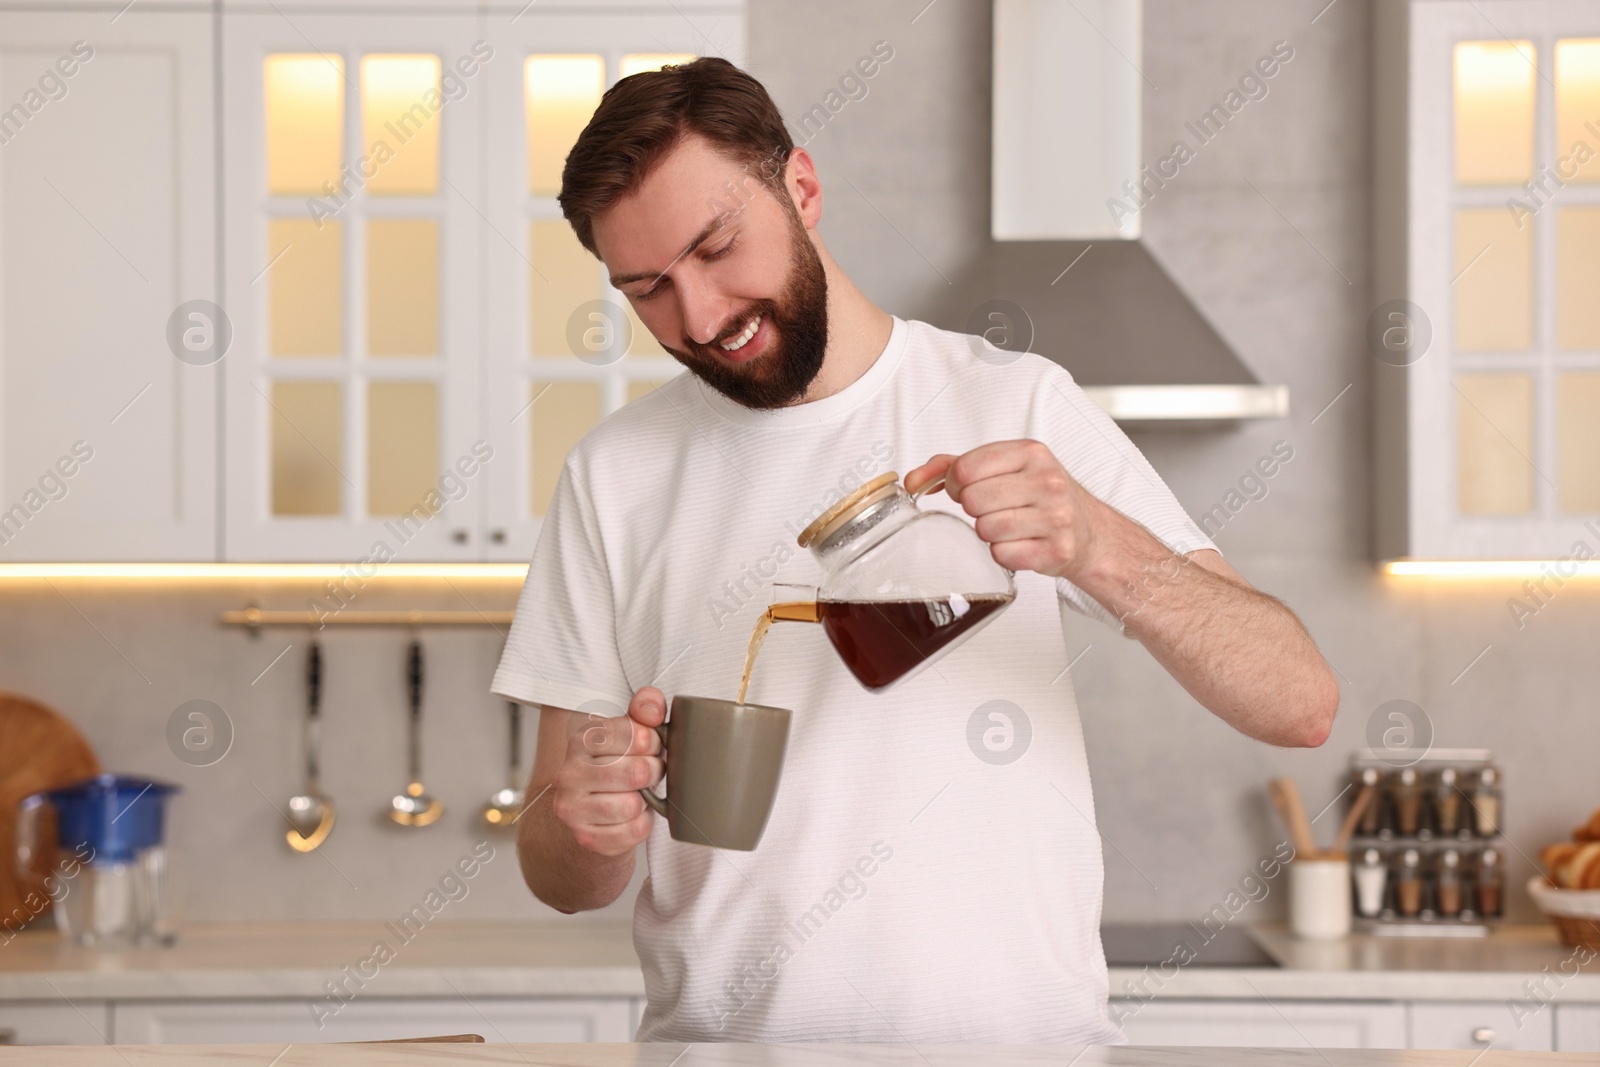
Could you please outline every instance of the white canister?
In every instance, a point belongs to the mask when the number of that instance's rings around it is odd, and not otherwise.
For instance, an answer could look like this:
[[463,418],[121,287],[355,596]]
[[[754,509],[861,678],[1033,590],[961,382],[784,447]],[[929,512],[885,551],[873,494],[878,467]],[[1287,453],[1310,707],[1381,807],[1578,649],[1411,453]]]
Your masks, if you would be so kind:
[[1351,873],[1348,857],[1343,853],[1330,856],[1301,856],[1290,862],[1290,926],[1295,936],[1308,939],[1327,939],[1343,937],[1350,933],[1352,921]]

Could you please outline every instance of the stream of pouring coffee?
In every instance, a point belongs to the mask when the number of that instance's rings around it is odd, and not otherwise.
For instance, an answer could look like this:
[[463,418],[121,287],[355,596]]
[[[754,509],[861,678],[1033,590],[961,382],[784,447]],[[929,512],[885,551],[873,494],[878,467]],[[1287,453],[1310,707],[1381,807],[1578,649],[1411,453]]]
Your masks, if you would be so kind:
[[818,602],[813,601],[782,602],[771,606],[757,619],[748,647],[737,695],[737,704],[744,704],[752,676],[755,662],[765,638],[774,621],[796,621],[818,623],[821,617]]

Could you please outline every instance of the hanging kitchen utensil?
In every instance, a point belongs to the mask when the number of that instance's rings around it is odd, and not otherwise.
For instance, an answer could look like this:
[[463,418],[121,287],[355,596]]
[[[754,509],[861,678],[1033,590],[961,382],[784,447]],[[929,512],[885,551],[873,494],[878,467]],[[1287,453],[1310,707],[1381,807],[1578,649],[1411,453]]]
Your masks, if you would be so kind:
[[307,767],[305,790],[288,801],[288,818],[291,825],[286,832],[287,843],[297,852],[308,853],[319,847],[330,833],[335,821],[335,807],[331,799],[322,793],[320,786],[320,701],[322,674],[321,645],[313,639],[308,650],[306,671],[307,703],[305,738]]
[[509,720],[509,760],[507,785],[491,795],[482,812],[482,820],[488,828],[501,830],[508,829],[520,814],[525,801],[525,792],[522,786],[520,747],[521,705],[514,701],[507,701]]
[[421,759],[420,744],[423,674],[421,645],[419,640],[412,639],[408,660],[408,684],[410,697],[408,747],[410,780],[403,793],[394,796],[387,814],[391,820],[403,826],[420,827],[431,825],[442,816],[444,808],[441,802],[427,794],[421,780]]

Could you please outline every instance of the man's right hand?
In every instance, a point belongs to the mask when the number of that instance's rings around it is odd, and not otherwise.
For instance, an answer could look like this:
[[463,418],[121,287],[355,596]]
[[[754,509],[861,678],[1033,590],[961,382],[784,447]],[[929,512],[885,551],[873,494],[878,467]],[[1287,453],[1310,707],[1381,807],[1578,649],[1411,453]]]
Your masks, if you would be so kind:
[[663,692],[648,686],[635,693],[625,716],[574,715],[565,754],[553,786],[553,811],[559,821],[569,828],[577,845],[599,855],[613,857],[628,854],[650,835],[653,815],[638,790],[652,787],[661,779],[665,766],[656,727],[666,719],[667,707]]

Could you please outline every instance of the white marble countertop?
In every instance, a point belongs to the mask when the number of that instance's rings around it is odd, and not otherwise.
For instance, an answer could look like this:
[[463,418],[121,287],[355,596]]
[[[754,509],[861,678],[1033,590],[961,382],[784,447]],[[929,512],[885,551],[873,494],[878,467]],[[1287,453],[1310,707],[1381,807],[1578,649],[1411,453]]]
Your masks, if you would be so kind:
[[67,998],[112,999],[306,998],[322,996],[324,983],[371,956],[375,943],[382,940],[394,950],[394,959],[383,967],[385,996],[644,996],[643,978],[627,921],[434,922],[416,933],[407,944],[382,922],[196,924],[185,928],[175,946],[108,952],[68,944],[54,930],[26,931],[0,947],[0,1000],[43,999]]
[[1600,1003],[1600,958],[1579,967],[1586,954],[1561,944],[1553,926],[1504,924],[1483,938],[1402,938],[1359,935],[1328,941],[1307,941],[1294,938],[1285,927],[1252,927],[1249,933],[1280,967],[1207,967],[1199,965],[1180,969],[1176,977],[1163,978],[1158,969],[1111,968],[1110,996],[1147,998],[1152,992],[1166,998],[1466,1001],[1519,999],[1529,994],[1524,984],[1545,978],[1546,999],[1559,1003]]
[[[514,1067],[672,1067],[682,1061],[683,1067],[851,1067],[862,1064],[889,1067],[1062,1067],[1339,1067],[1464,1067],[1462,1051],[1345,1050],[1036,1045],[902,1045],[596,1044],[493,1044],[303,1045],[299,1046],[233,1045],[0,1048],[0,1065],[27,1063],[31,1067],[196,1067],[216,1064],[261,1067],[461,1067],[481,1064]],[[1535,1067],[1539,1065],[1594,1064],[1593,1054],[1490,1051],[1473,1057],[1474,1067]]]
[[[436,923],[403,945],[383,923],[205,924],[189,926],[174,947],[105,952],[68,945],[53,930],[26,931],[0,947],[0,1000],[301,998],[321,996],[325,982],[368,957],[380,938],[396,948],[394,960],[384,966],[385,997],[496,996],[643,997],[645,985],[626,920],[558,921]],[[1330,942],[1298,941],[1281,928],[1255,928],[1252,934],[1281,968],[1189,966],[1166,978],[1157,969],[1111,968],[1111,996],[1214,999],[1501,1000],[1526,996],[1525,983],[1550,973],[1564,977],[1553,997],[1560,1003],[1600,1003],[1600,959],[1570,977],[1576,951],[1560,945],[1551,926],[1509,924],[1483,939],[1404,939],[1356,936]]]

